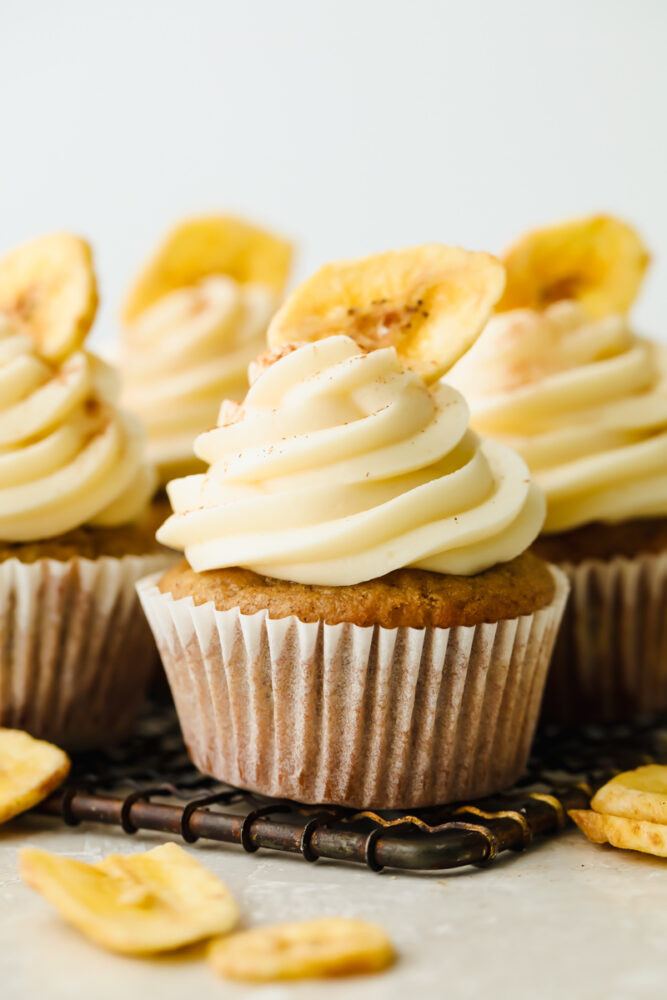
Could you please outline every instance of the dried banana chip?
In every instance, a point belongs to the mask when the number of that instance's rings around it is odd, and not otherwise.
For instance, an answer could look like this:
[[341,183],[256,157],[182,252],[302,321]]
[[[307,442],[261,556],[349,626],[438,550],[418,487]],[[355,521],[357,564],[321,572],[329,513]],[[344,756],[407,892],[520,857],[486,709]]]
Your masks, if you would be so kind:
[[176,844],[168,843],[142,854],[110,856],[92,865],[33,849],[25,849],[20,852],[20,874],[24,881],[43,895],[67,920],[98,945],[116,952],[131,954],[145,954],[171,950],[230,930],[238,921],[238,908],[228,888],[201,864]]
[[35,739],[23,731],[0,728],[0,824],[29,809],[44,799],[62,783],[69,773],[70,761],[67,755],[57,747],[47,742]]
[[213,943],[210,950],[210,958],[214,970],[227,978],[257,982],[318,977],[328,977],[377,972],[387,968],[395,959],[394,949],[384,930],[378,926],[361,920],[335,917],[327,917],[308,921],[290,923],[236,933]]
[[667,824],[667,766],[652,764],[617,775],[601,788],[592,799],[591,808],[599,813],[607,813],[616,816]]
[[667,857],[667,826],[662,824],[599,813],[592,810],[571,810],[569,815],[590,841],[600,844],[607,843],[615,847],[638,851],[661,857]]
[[502,258],[507,272],[507,280],[504,293],[496,308],[500,311],[526,307],[540,309],[558,301],[573,300],[580,303],[592,318],[596,318],[615,313],[625,313],[636,297],[650,256],[639,236],[630,226],[610,216],[599,215],[587,217],[529,232],[516,242]]
[[316,341],[335,334],[347,334],[365,350],[394,346],[404,364],[431,381],[443,375],[472,344],[485,325],[503,290],[505,277],[502,264],[490,255],[437,244],[428,244],[419,247],[377,254],[365,258],[326,264],[290,295],[271,321],[268,332],[268,345]]
[[131,290],[123,308],[123,319],[128,323],[145,309],[168,293],[180,288],[190,286],[211,275],[226,275],[241,283],[257,282],[266,285],[278,292],[282,291],[288,277],[292,255],[292,247],[287,241],[236,218],[224,216],[204,216],[186,220],[172,230],[138,278]]
[[98,300],[91,250],[87,243],[74,235],[63,233],[40,237],[15,249],[0,260],[0,314],[5,314],[16,327],[33,338],[42,354],[50,360],[60,361],[81,347],[95,316]]

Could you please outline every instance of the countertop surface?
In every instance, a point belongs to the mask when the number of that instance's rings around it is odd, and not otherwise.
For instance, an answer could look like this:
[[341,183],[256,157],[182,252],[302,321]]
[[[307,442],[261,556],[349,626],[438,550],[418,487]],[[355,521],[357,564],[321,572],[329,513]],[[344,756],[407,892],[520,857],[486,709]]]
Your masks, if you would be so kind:
[[237,849],[201,841],[188,849],[226,882],[239,901],[245,926],[334,914],[362,917],[385,925],[401,956],[393,969],[379,976],[267,986],[244,986],[217,979],[203,961],[201,948],[173,957],[149,960],[121,958],[97,949],[62,921],[42,898],[22,884],[17,873],[17,849],[26,844],[91,862],[115,851],[138,852],[164,841],[161,836],[142,832],[132,837],[90,825],[67,831],[49,820],[30,815],[0,828],[0,995],[3,1000],[62,1000],[86,996],[101,1000],[158,996],[161,1000],[253,997],[259,1000],[346,998],[405,998],[423,991],[452,1000],[486,997],[539,1000],[566,997],[570,1000],[641,1000],[667,995],[667,861],[589,844],[575,829],[537,845],[526,854],[505,854],[491,869],[464,869],[451,873],[411,875],[388,872],[376,875],[364,869],[320,861],[315,864],[265,851],[249,856]]

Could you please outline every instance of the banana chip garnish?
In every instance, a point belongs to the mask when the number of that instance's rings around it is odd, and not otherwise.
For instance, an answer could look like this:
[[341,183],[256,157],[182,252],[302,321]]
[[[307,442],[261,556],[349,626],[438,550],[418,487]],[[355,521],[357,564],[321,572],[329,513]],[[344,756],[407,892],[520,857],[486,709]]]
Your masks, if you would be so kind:
[[319,977],[331,977],[378,972],[390,966],[395,958],[394,948],[384,930],[378,926],[361,920],[335,917],[327,917],[308,921],[282,924],[233,934],[213,943],[210,952],[210,960],[215,972],[230,979],[258,982]]
[[201,864],[176,844],[168,843],[142,854],[112,855],[93,865],[29,848],[20,851],[19,870],[24,881],[43,895],[63,917],[99,946],[115,952],[130,954],[148,954],[171,950],[229,931],[238,921],[238,907],[227,887]]
[[30,809],[44,799],[64,781],[70,771],[70,761],[67,755],[57,747],[47,742],[35,739],[23,731],[0,728],[0,824]]
[[64,233],[44,236],[18,247],[0,260],[0,315],[4,314],[13,326],[32,337],[43,357],[55,361],[61,361],[81,347],[94,319],[98,301],[96,281],[93,269],[91,249],[85,241],[71,234]]
[[667,858],[667,766],[652,764],[619,774],[602,786],[592,799],[590,810],[572,810],[569,815],[589,839],[595,843],[608,843],[616,847],[639,851]]
[[266,285],[278,292],[282,291],[288,277],[292,255],[292,246],[287,241],[242,220],[226,216],[203,216],[185,220],[171,231],[132,287],[123,309],[123,320],[129,322],[151,305],[174,290],[195,285],[204,278],[214,275],[227,275],[242,284],[253,282]]
[[498,260],[488,254],[435,244],[427,244],[419,247],[376,254],[365,258],[328,263],[297,288],[274,316],[268,331],[268,344],[273,347],[288,343],[316,341],[335,334],[347,334],[364,350],[394,346],[403,364],[415,370],[428,381],[433,381],[446,372],[471,345],[484,327],[504,288],[504,269]]
[[522,308],[542,309],[558,301],[571,300],[579,302],[592,318],[626,312],[636,297],[649,260],[649,254],[640,237],[629,225],[611,216],[597,215],[531,231],[518,240],[502,257],[507,273],[505,291],[496,308],[500,311]]

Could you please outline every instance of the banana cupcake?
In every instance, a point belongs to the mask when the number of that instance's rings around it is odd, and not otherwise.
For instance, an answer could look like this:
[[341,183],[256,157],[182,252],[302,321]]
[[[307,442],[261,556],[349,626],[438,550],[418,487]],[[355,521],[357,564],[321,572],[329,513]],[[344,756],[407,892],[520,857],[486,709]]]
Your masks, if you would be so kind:
[[503,445],[481,441],[468,427],[467,405],[455,389],[433,381],[480,331],[503,288],[503,268],[490,256],[434,245],[325,267],[293,294],[271,324],[269,340],[276,347],[253,368],[253,383],[242,404],[222,404],[220,425],[197,438],[195,449],[208,471],[172,482],[167,489],[175,512],[157,534],[162,543],[183,550],[187,559],[165,575],[148,578],[138,588],[167,672],[187,744],[197,766],[220,779],[270,796],[382,809],[425,806],[496,791],[516,780],[526,764],[550,654],[568,589],[564,576],[527,550],[542,526],[545,500],[519,457]]
[[619,721],[667,709],[667,353],[665,348],[637,335],[626,315],[640,284],[649,257],[639,237],[626,225],[609,217],[595,217],[531,233],[506,255],[508,281],[499,312],[449,377],[471,403],[474,427],[517,450],[548,497],[546,522],[534,550],[563,567],[572,582],[572,592],[549,677],[544,709],[546,718],[562,722]]
[[116,408],[116,377],[102,361],[81,348],[98,304],[89,246],[75,236],[60,234],[33,240],[0,260],[0,726],[15,727],[73,749],[114,741],[127,733],[139,708],[154,657],[154,647],[133,587],[141,575],[169,564],[170,558],[156,543],[144,522],[156,476],[146,460],[143,433],[136,420]]
[[242,399],[248,387],[247,366],[265,346],[267,326],[278,304],[290,268],[291,246],[283,240],[238,219],[222,216],[192,218],[181,223],[167,237],[130,290],[124,309],[123,351],[121,365],[124,384],[123,404],[140,418],[147,428],[149,458],[157,467],[162,486],[173,477],[204,469],[191,450],[195,436],[215,425],[221,398]]

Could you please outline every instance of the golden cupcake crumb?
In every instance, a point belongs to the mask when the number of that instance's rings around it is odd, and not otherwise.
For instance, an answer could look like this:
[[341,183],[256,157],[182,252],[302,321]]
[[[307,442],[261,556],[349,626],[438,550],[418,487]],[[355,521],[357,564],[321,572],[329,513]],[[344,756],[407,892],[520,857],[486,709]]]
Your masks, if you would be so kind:
[[641,553],[658,554],[667,551],[667,518],[637,519],[613,524],[594,522],[569,531],[538,537],[532,548],[540,557],[556,563],[566,562],[576,565],[588,559],[599,559],[607,561],[617,557],[631,558]]
[[53,538],[31,542],[9,543],[0,541],[0,562],[14,557],[25,563],[32,563],[42,559],[51,559],[64,562],[77,558],[95,559],[104,556],[120,558],[127,555],[145,555],[165,550],[155,541],[154,534],[155,526],[150,523],[147,516],[145,521],[140,523],[110,528],[99,528],[84,526]]
[[470,626],[528,615],[548,605],[554,597],[554,581],[546,562],[528,551],[509,562],[491,568],[475,576],[446,575],[414,569],[400,569],[376,579],[348,586],[328,586],[300,584],[259,575],[249,570],[236,567],[197,573],[183,560],[165,573],[158,585],[162,593],[169,593],[175,598],[192,597],[196,606],[212,601],[218,610],[240,609],[245,615],[267,610],[270,618],[277,619],[294,615],[303,622],[323,621],[328,624],[348,622],[361,626],[406,627],[420,628]]

